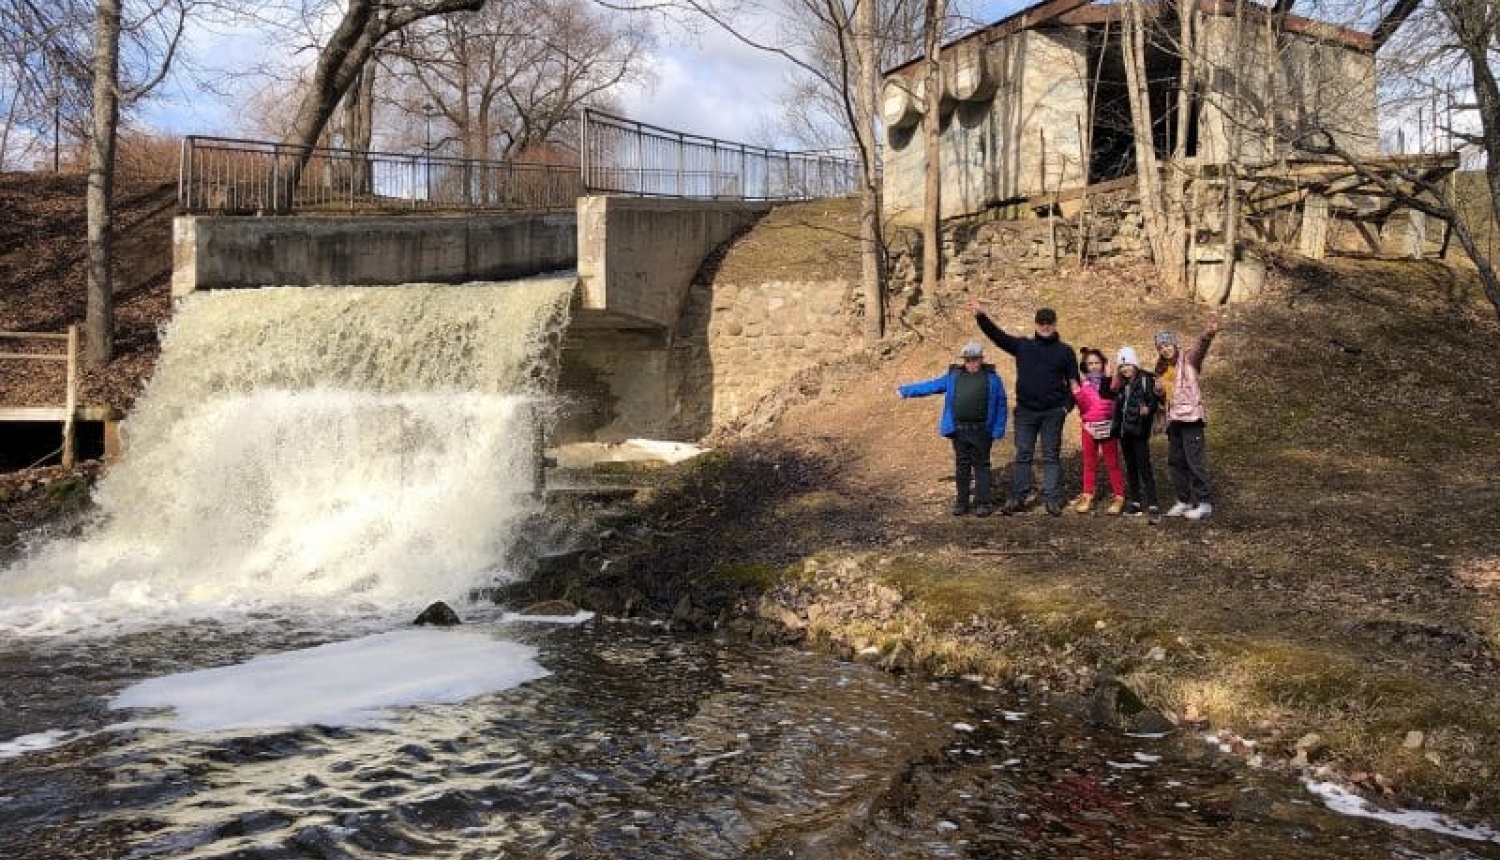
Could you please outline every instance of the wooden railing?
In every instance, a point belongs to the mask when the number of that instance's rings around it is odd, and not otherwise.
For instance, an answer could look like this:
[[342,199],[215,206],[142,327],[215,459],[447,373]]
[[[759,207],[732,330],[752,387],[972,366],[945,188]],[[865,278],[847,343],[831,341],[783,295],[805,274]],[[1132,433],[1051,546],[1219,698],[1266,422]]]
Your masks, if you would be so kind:
[[78,338],[77,325],[72,325],[63,333],[10,332],[0,331],[0,342],[20,341],[24,344],[40,342],[52,346],[61,343],[65,351],[0,351],[0,359],[51,362],[64,362],[66,366],[64,401],[63,407],[37,407],[3,410],[7,413],[21,413],[31,420],[61,420],[63,424],[61,454],[63,468],[72,468],[75,462],[76,452],[75,438],[76,434],[78,374],[77,370]]

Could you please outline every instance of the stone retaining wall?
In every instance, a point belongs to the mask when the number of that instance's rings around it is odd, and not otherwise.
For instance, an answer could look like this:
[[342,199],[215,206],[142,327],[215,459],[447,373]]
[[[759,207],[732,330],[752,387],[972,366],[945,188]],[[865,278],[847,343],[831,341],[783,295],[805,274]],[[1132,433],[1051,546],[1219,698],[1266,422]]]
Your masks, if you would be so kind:
[[854,295],[858,286],[842,281],[791,282],[771,281],[748,284],[695,282],[690,291],[672,344],[671,377],[675,392],[674,438],[696,438],[743,416],[763,398],[798,373],[833,355],[841,355],[862,345]]

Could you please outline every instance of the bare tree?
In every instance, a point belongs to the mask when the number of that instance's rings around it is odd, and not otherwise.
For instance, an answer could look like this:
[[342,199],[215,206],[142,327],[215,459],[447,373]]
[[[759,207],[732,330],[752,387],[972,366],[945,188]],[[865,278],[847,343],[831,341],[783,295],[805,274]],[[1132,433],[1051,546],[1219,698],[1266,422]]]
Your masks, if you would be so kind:
[[54,169],[59,169],[62,140],[81,141],[89,137],[91,92],[91,10],[83,0],[56,0],[44,4],[33,0],[0,0],[0,96],[6,104],[3,135],[0,139],[0,164],[12,159],[13,141],[35,153],[50,144]]
[[376,51],[387,38],[419,21],[435,16],[482,9],[486,0],[349,0],[333,32],[321,47],[303,96],[284,142],[297,148],[298,156],[285,177],[277,201],[280,207],[288,206],[308,159],[346,93],[365,71]]
[[479,12],[446,16],[428,26],[411,27],[395,40],[392,73],[406,86],[398,86],[397,109],[413,116],[426,105],[441,116],[466,157],[474,159],[505,159],[536,144],[571,145],[579,108],[605,100],[611,88],[643,77],[642,55],[650,37],[633,16],[608,16],[580,0],[516,0],[490,6]]
[[787,0],[784,9],[787,25],[775,40],[755,36],[738,23],[733,11],[713,5],[709,0],[679,0],[684,7],[716,25],[751,47],[783,58],[796,70],[794,89],[800,103],[814,107],[811,111],[797,112],[794,125],[821,144],[852,142],[860,163],[860,235],[865,341],[872,343],[884,336],[885,312],[883,243],[880,232],[880,176],[877,113],[882,63],[912,50],[911,41],[896,46],[898,37],[910,33],[909,22],[916,19],[909,0]]

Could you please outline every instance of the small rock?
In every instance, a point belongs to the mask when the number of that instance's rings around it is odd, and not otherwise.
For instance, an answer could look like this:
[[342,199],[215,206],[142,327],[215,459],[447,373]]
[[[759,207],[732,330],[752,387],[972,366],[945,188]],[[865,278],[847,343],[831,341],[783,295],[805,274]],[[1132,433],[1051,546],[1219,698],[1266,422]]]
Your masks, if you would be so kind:
[[1425,739],[1424,733],[1419,730],[1410,730],[1406,734],[1402,744],[1403,748],[1414,750],[1422,747]]
[[1165,649],[1160,646],[1154,646],[1149,650],[1145,656],[1147,660],[1156,661],[1163,661],[1166,656]]
[[436,601],[421,612],[413,622],[414,625],[421,626],[430,624],[436,626],[455,626],[462,623],[456,612],[444,602]]

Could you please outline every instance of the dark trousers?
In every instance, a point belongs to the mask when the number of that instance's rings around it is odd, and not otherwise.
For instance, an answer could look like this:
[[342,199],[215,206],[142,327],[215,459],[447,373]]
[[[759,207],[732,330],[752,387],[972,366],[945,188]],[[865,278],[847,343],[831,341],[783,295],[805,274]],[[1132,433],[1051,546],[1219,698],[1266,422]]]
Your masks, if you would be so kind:
[[1129,499],[1145,508],[1157,506],[1158,500],[1156,484],[1150,457],[1150,435],[1129,435],[1120,437],[1119,441],[1124,461],[1126,474],[1126,494]]
[[973,486],[973,500],[976,505],[992,505],[991,451],[993,440],[986,426],[982,423],[960,423],[950,438],[954,449],[956,495],[957,503],[965,507],[969,506],[971,481]]
[[1015,501],[1024,502],[1031,488],[1033,453],[1040,436],[1043,462],[1043,497],[1046,502],[1060,503],[1060,484],[1061,474],[1060,453],[1063,428],[1068,409],[1064,406],[1040,410],[1017,405],[1013,414],[1013,429],[1015,449],[1011,496]]
[[1177,500],[1186,503],[1211,503],[1211,493],[1206,460],[1205,426],[1203,422],[1170,422],[1166,430],[1169,444],[1168,463]]

